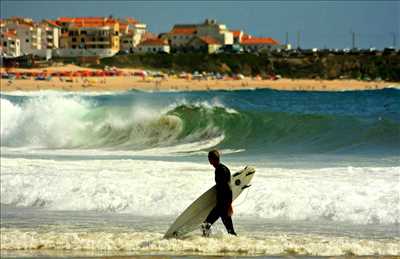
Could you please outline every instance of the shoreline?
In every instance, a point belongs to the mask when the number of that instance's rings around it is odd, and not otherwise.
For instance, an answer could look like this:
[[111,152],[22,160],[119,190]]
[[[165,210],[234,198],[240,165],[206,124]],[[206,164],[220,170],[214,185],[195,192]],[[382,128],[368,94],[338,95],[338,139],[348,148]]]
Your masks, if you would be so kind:
[[248,79],[236,80],[203,80],[171,79],[155,80],[141,79],[129,77],[117,76],[108,78],[92,77],[83,79],[77,78],[72,81],[61,81],[57,78],[50,81],[40,81],[32,79],[18,79],[14,80],[0,79],[0,91],[4,92],[21,91],[61,90],[62,91],[71,92],[118,91],[139,90],[148,91],[199,91],[222,90],[269,89],[287,91],[323,91],[330,92],[341,91],[376,90],[400,86],[400,83],[392,82],[368,82],[352,80],[321,80],[299,79],[294,80],[290,79],[280,79],[275,81],[267,80]]
[[312,258],[359,258],[361,257],[367,259],[378,258],[397,259],[398,255],[355,255],[350,253],[347,255],[338,255],[324,256],[307,254],[303,255],[294,253],[263,255],[247,255],[242,253],[234,254],[212,254],[190,253],[186,254],[178,253],[167,253],[163,254],[157,253],[147,253],[147,254],[111,251],[105,251],[96,253],[85,251],[67,251],[55,250],[51,251],[47,250],[40,251],[23,250],[25,251],[15,250],[10,251],[2,251],[1,256],[3,258],[18,258],[22,259],[35,258],[40,258],[44,259],[51,258],[69,258],[92,259],[167,259],[221,259],[219,258],[228,259],[268,259],[297,258],[301,259]]
[[[118,72],[125,75],[111,76],[55,76],[50,80],[35,80],[33,76],[24,79],[20,78],[16,79],[0,79],[0,91],[4,92],[17,91],[26,91],[59,90],[69,92],[81,91],[85,92],[102,91],[124,91],[133,90],[156,91],[197,91],[222,90],[270,89],[288,91],[342,91],[365,90],[377,90],[387,88],[400,86],[400,82],[372,81],[364,81],[345,79],[328,80],[310,79],[290,79],[284,78],[276,80],[272,80],[257,78],[251,78],[233,79],[231,78],[203,80],[178,78],[175,76],[163,78],[132,76],[141,69],[118,69]],[[59,67],[51,67],[44,69],[21,69],[17,68],[7,69],[7,72],[14,73],[41,73],[45,74],[54,73],[76,73],[89,69],[71,65]],[[103,70],[90,69],[90,71],[99,72]],[[5,73],[5,69],[1,68],[0,72]]]

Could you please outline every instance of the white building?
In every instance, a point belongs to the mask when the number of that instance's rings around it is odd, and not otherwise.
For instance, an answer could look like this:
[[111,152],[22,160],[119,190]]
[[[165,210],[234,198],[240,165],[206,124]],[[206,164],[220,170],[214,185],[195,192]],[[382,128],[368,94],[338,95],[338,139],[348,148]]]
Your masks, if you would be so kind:
[[170,47],[165,39],[154,38],[152,39],[148,39],[140,43],[137,47],[137,52],[140,53],[170,53]]
[[60,26],[54,21],[49,20],[45,20],[40,24],[42,31],[42,49],[55,49],[59,48],[59,40],[61,33],[61,26]]
[[16,31],[14,30],[10,30],[8,31],[2,31],[1,34],[0,42],[1,50],[1,56],[10,57],[16,57],[21,56],[20,40],[17,37]]
[[125,51],[132,52],[137,45],[142,41],[145,34],[147,30],[147,25],[140,22],[132,18],[129,18],[129,17],[122,20],[118,20],[120,21],[120,49]]
[[205,37],[204,36],[213,38],[220,42],[223,45],[231,45],[234,43],[233,38],[233,33],[229,30],[227,29],[226,25],[222,24],[217,24],[216,20],[212,20],[206,19],[204,23],[198,25],[197,28],[197,36],[201,37]]
[[42,31],[40,27],[31,20],[33,19],[26,18],[15,17],[8,19],[2,21],[1,27],[1,31],[16,31],[16,37],[20,42],[20,49],[21,55],[34,54],[38,50],[42,49]]

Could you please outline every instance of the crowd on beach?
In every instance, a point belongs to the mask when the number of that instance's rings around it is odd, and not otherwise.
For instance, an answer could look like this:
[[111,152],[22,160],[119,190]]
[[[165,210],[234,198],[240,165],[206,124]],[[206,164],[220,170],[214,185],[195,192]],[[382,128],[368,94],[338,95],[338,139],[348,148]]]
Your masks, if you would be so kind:
[[65,69],[59,70],[55,68],[50,70],[46,69],[41,70],[17,69],[9,69],[0,71],[1,79],[6,80],[10,86],[15,80],[19,80],[52,81],[56,81],[70,83],[80,83],[84,86],[96,86],[96,84],[107,84],[107,78],[118,77],[129,78],[135,80],[140,80],[148,82],[154,81],[158,86],[162,80],[175,79],[182,79],[190,81],[195,80],[243,80],[247,79],[256,80],[261,80],[265,79],[272,80],[277,80],[281,78],[280,76],[272,75],[267,78],[265,77],[257,76],[250,78],[246,77],[242,74],[229,75],[225,74],[210,72],[201,72],[196,71],[192,73],[181,72],[177,73],[172,71],[168,73],[157,71],[134,69],[118,69],[115,67],[106,67],[102,70],[84,69],[70,65],[70,70]]
[[88,69],[74,65],[63,65],[59,66],[49,67],[45,69],[29,69],[13,68],[9,69],[1,68],[0,72],[1,76],[1,91],[11,91],[20,90],[24,91],[49,90],[82,91],[123,91],[132,89],[149,90],[217,90],[225,89],[228,90],[243,89],[268,88],[282,90],[321,91],[363,90],[374,89],[380,89],[393,86],[393,83],[383,82],[369,82],[354,80],[324,80],[290,79],[282,78],[278,75],[247,77],[241,74],[236,74],[232,75],[216,73],[197,72],[189,73],[171,71],[167,73],[159,71],[155,71],[139,69],[107,67],[103,69]]

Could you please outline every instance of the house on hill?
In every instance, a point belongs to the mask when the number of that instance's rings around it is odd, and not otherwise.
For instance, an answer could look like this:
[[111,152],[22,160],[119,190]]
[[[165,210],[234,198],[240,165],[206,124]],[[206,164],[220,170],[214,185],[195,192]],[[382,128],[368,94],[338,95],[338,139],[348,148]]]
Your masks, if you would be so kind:
[[219,41],[209,36],[204,36],[200,37],[198,36],[194,38],[187,44],[187,45],[190,50],[204,52],[209,54],[214,53],[220,49],[222,45]]
[[220,46],[233,44],[233,36],[232,32],[228,30],[224,24],[218,24],[216,20],[206,19],[203,23],[197,24],[180,24],[174,25],[170,32],[164,34],[163,38],[168,40],[172,51],[176,51],[181,52],[190,51],[197,47],[197,45],[205,42],[201,40],[201,37],[207,37],[207,39],[212,38],[213,40],[218,42],[218,44],[213,43],[208,45],[220,45]]
[[259,37],[245,36],[247,37],[243,37],[240,43],[245,51],[250,52],[256,53],[263,52],[268,52],[275,49],[280,48],[282,47],[278,41],[269,37],[267,38]]
[[167,40],[158,38],[151,38],[142,42],[138,45],[136,49],[138,53],[170,53],[170,47]]

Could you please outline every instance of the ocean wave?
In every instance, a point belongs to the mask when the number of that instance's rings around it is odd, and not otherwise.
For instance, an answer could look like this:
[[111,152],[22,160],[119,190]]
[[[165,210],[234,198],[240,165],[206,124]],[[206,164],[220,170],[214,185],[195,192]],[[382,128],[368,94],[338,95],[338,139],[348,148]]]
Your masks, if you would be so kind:
[[[171,162],[136,160],[107,160],[59,161],[32,159],[19,159],[1,158],[1,203],[21,207],[37,207],[52,210],[93,211],[101,211],[121,213],[130,213],[141,216],[176,216],[203,192],[213,185],[211,169],[209,165],[183,162]],[[257,174],[247,195],[242,195],[234,202],[235,216],[292,221],[309,221],[350,222],[354,224],[400,224],[400,212],[398,206],[400,202],[399,189],[400,167],[361,168],[351,167],[339,167],[337,168],[307,169],[257,168]],[[241,168],[231,167],[231,171],[234,172]]]
[[188,121],[182,121],[178,114],[173,113],[173,106],[169,109],[158,109],[141,105],[126,107],[98,107],[94,104],[80,97],[68,98],[61,96],[47,96],[39,98],[30,99],[22,104],[14,104],[6,99],[0,99],[2,107],[2,123],[1,133],[2,145],[8,147],[25,147],[55,149],[95,149],[140,150],[175,146],[174,150],[181,151],[180,147],[185,146],[194,148],[187,151],[195,151],[206,143],[219,144],[212,139],[223,139],[223,131],[216,127],[211,123],[206,123],[197,128],[188,126]]
[[[255,102],[243,109],[229,107],[216,97],[207,100],[194,100],[177,97],[174,101],[164,105],[149,104],[144,101],[121,105],[116,101],[104,104],[98,98],[79,95],[66,96],[64,95],[51,94],[38,97],[30,97],[19,102],[12,99],[1,98],[1,138],[3,147],[17,148],[26,147],[45,149],[68,149],[83,150],[87,149],[108,150],[127,150],[131,151],[163,149],[173,152],[194,152],[214,146],[228,150],[244,150],[255,153],[360,153],[399,154],[400,124],[390,111],[385,115],[361,116],[281,111],[254,109],[262,104]],[[178,147],[192,147],[183,149]]]

